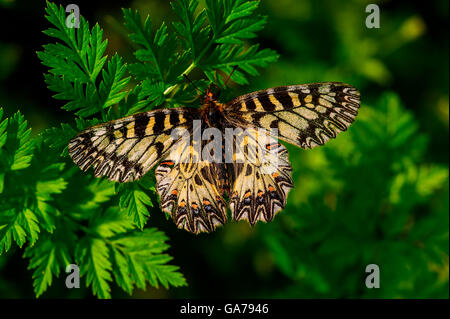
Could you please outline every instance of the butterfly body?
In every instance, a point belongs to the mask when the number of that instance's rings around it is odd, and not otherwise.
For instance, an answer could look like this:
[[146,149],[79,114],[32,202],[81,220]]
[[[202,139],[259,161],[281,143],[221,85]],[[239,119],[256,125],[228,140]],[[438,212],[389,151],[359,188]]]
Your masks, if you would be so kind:
[[224,105],[218,101],[218,93],[215,93],[211,84],[207,89],[207,91],[204,97],[203,104],[200,110],[201,115],[203,120],[207,126],[222,129],[226,122],[223,111],[224,111]]
[[[277,141],[280,139],[305,149],[321,145],[346,130],[356,117],[359,106],[359,92],[350,85],[334,82],[319,83],[278,87],[246,94],[224,104],[220,103],[214,85],[208,88],[200,109],[192,108],[161,109],[137,114],[86,129],[69,142],[69,153],[73,160],[83,171],[93,166],[95,176],[105,176],[114,181],[129,182],[140,178],[159,162],[155,172],[157,182],[156,187],[161,199],[161,208],[170,214],[177,226],[194,233],[210,232],[227,221],[225,194],[228,198],[233,220],[246,220],[253,225],[259,220],[268,222],[285,206],[288,192],[293,186],[287,149]],[[171,134],[178,129],[184,130],[187,139]],[[215,147],[212,142],[216,140],[215,135],[223,137]]]

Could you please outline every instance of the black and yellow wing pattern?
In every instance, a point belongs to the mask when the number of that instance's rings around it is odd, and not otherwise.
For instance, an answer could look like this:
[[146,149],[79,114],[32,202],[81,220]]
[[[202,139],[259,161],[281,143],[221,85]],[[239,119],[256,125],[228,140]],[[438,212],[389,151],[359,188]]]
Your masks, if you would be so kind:
[[[162,109],[141,113],[88,128],[72,139],[69,144],[69,153],[75,163],[84,171],[93,166],[95,177],[104,176],[113,181],[128,182],[139,179],[158,163],[155,173],[157,182],[156,187],[161,199],[161,208],[171,216],[177,226],[193,233],[210,232],[227,221],[225,193],[229,195],[229,205],[233,220],[247,220],[252,226],[258,221],[270,222],[276,213],[285,207],[288,194],[293,185],[287,149],[277,141],[280,139],[306,149],[322,145],[348,128],[357,115],[360,103],[360,93],[353,87],[344,83],[326,82],[310,84],[278,87],[246,94],[223,105],[212,100],[203,109],[187,108]],[[228,128],[237,129],[237,133],[233,138],[232,160],[218,163],[206,160],[201,157],[194,137],[194,120],[199,120],[206,128],[213,119],[222,133]],[[184,129],[189,138],[185,139],[173,133],[174,129]],[[210,113],[211,104],[216,106],[214,113]],[[206,141],[199,141],[202,147]],[[217,118],[222,118],[221,122],[217,123]]]
[[360,102],[360,93],[352,86],[337,82],[318,83],[301,85],[285,86],[250,93],[237,98],[228,103],[225,108],[225,116],[237,126],[247,126],[264,128],[268,130],[277,130],[278,138],[303,148],[311,148],[322,145],[332,138],[336,137],[340,132],[345,131],[354,120],[357,114]]
[[84,171],[92,166],[96,177],[105,176],[112,181],[129,182],[140,178],[152,168],[177,141],[171,134],[174,128],[184,128],[189,129],[192,124],[192,118],[197,116],[197,109],[165,109],[146,112],[137,114],[103,124],[94,126],[81,132],[69,142],[69,153],[74,162]]
[[[226,118],[235,126],[240,127],[252,128],[255,132],[238,144],[237,154],[243,154],[243,161],[234,164],[235,179],[231,192],[231,200],[230,205],[234,219],[239,220],[243,219],[247,220],[253,225],[259,220],[267,222],[271,220],[278,211],[285,207],[287,195],[293,184],[291,177],[291,169],[286,148],[273,138],[262,144],[257,137],[261,128],[268,134],[303,148],[312,148],[323,144],[341,132],[346,130],[356,117],[359,107],[359,92],[352,86],[341,83],[328,82],[311,84],[279,87],[255,92],[239,97],[226,104],[224,110]],[[251,161],[249,149],[253,145],[253,149],[260,149],[259,155],[253,155]],[[263,163],[260,158],[266,158]]]

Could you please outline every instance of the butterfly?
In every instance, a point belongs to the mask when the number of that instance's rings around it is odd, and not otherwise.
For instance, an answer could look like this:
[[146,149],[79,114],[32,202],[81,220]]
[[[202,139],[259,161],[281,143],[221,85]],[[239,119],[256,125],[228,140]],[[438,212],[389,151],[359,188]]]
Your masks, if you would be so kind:
[[[68,147],[72,159],[84,172],[91,166],[96,177],[104,176],[111,180],[123,183],[137,180],[159,163],[155,171],[156,189],[160,196],[161,209],[170,215],[177,226],[193,233],[211,232],[227,221],[227,205],[234,220],[246,220],[253,226],[258,221],[270,222],[275,214],[285,207],[288,193],[293,186],[291,174],[292,169],[287,150],[278,140],[282,140],[304,149],[314,148],[325,143],[347,129],[357,115],[360,103],[360,93],[352,86],[337,82],[319,83],[276,87],[247,94],[236,98],[226,103],[219,103],[217,85],[211,84],[207,89],[201,108],[170,108],[154,110],[137,114],[87,128],[71,140]],[[203,158],[202,153],[211,139],[186,139],[173,134],[174,130],[184,130],[188,137],[201,136],[201,128],[214,129],[226,136],[229,129],[238,131],[232,138],[232,143],[223,142],[209,154],[218,156],[218,162]],[[258,138],[261,129],[268,131],[265,139]],[[274,130],[278,136],[271,135]]]

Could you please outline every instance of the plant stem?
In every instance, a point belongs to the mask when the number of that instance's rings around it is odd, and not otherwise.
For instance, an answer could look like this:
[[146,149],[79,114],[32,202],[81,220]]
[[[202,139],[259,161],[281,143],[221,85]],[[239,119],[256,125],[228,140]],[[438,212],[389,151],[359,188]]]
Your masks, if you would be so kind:
[[[190,73],[195,67],[195,62],[192,62],[189,66],[181,75],[186,74],[186,75]],[[179,84],[176,84],[169,87],[165,90],[163,94],[166,95],[168,95],[172,90],[176,88]]]
[[[185,73],[186,75],[189,74],[196,66],[196,65],[198,62],[207,51],[214,42],[214,39],[212,39],[205,47],[198,57],[192,62],[189,66],[181,75],[182,77]],[[179,85],[178,83],[167,88],[163,93],[164,95],[168,95],[171,91]]]

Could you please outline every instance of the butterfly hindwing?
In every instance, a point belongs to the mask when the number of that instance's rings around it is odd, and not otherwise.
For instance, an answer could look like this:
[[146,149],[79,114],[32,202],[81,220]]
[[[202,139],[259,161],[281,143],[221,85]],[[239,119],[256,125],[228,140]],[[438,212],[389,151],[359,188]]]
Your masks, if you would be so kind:
[[291,169],[286,148],[273,138],[268,135],[267,131],[261,130],[247,129],[241,136],[237,135],[236,151],[233,164],[235,181],[232,188],[230,206],[234,220],[247,220],[252,226],[259,220],[267,222],[271,221],[276,213],[285,206],[288,192],[293,186],[291,175]]
[[325,143],[330,139],[336,137],[340,132],[345,131],[357,115],[360,101],[360,93],[353,87],[344,83],[330,82],[280,87],[254,92],[240,97],[228,103],[225,108],[225,115],[234,125],[258,127],[278,130],[278,137],[292,144],[305,148],[312,148]]
[[189,128],[192,123],[191,119],[196,109],[165,109],[145,112],[91,127],[81,132],[69,142],[69,153],[73,160],[81,169],[85,171],[92,166],[96,177],[105,176],[114,181],[127,182],[138,179],[148,172],[177,141],[171,136],[172,129],[176,127]]
[[218,189],[217,178],[214,168],[214,164],[207,161],[198,160],[198,155],[190,143],[182,139],[173,147],[171,152],[160,164],[156,169],[157,189],[161,199],[161,206],[164,211],[170,214],[178,228],[183,228],[188,231],[193,233],[208,232],[214,231],[216,227],[226,223],[226,207],[225,202]]

